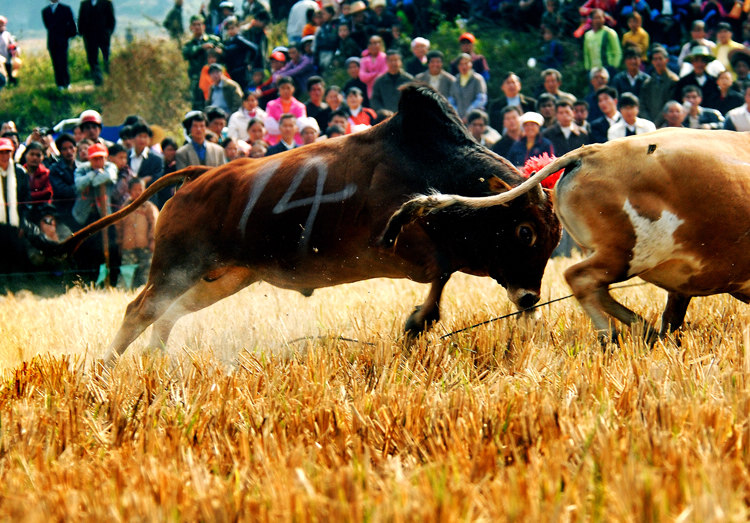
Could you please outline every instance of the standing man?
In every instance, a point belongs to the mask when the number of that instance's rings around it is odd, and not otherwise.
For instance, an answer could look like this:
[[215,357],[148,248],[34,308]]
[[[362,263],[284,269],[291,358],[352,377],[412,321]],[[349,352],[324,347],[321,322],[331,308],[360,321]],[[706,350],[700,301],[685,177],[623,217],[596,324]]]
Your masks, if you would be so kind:
[[479,74],[473,71],[471,56],[466,53],[462,53],[458,59],[458,75],[451,87],[450,96],[448,100],[455,109],[462,120],[465,124],[468,113],[475,109],[484,110],[487,102],[487,91],[486,84],[483,77]]
[[209,50],[213,50],[219,53],[222,51],[222,45],[220,39],[214,35],[205,34],[205,19],[200,15],[193,15],[190,19],[190,30],[193,36],[183,47],[182,52],[183,57],[188,63],[188,75],[190,82],[190,91],[192,99],[192,105],[193,109],[202,109],[205,103],[205,99],[204,94],[199,85],[201,72],[203,67],[208,62],[207,54]]
[[77,35],[77,31],[72,9],[67,5],[61,3],[57,0],[50,0],[50,4],[42,10],[42,19],[47,32],[47,47],[52,63],[56,84],[59,90],[68,89],[70,82],[70,78],[68,66],[68,53],[69,39]]
[[205,114],[201,111],[190,111],[183,120],[182,125],[190,138],[188,142],[177,150],[176,155],[176,171],[192,165],[205,165],[213,167],[219,166],[225,163],[225,157],[223,147],[206,140],[206,133],[208,120]]
[[400,95],[399,87],[404,84],[414,80],[412,76],[402,70],[402,59],[400,51],[396,50],[389,50],[387,53],[386,64],[387,68],[386,73],[376,79],[373,85],[371,101],[372,107],[376,112],[382,109],[393,111],[397,111]]
[[663,121],[662,109],[667,102],[672,99],[675,84],[679,81],[679,77],[667,68],[669,58],[668,53],[664,47],[655,45],[651,52],[651,63],[653,70],[651,77],[644,82],[641,88],[641,113],[644,118],[652,120],[659,127]]
[[99,53],[101,49],[104,72],[109,73],[109,63],[110,41],[116,24],[113,6],[111,0],[83,0],[80,5],[78,23],[78,30],[83,38],[88,62],[93,80],[96,85],[101,85],[103,81],[103,75],[99,65]]
[[491,126],[499,130],[502,126],[505,107],[514,105],[520,108],[522,113],[530,111],[535,111],[537,102],[534,98],[528,97],[521,93],[522,86],[520,78],[513,72],[508,72],[502,83],[501,88],[504,96],[493,101],[490,106],[489,117]]
[[162,176],[164,168],[163,162],[163,158],[149,148],[153,135],[153,131],[146,123],[140,122],[133,125],[134,143],[134,147],[128,153],[128,163],[133,173],[147,184],[151,183]]
[[556,155],[561,156],[588,143],[589,139],[588,134],[574,122],[574,112],[570,100],[564,98],[556,102],[556,123],[551,127],[543,132],[543,137],[549,140],[552,144]]
[[617,108],[617,101],[618,93],[612,86],[606,86],[599,89],[596,93],[598,106],[603,116],[591,122],[591,143],[605,143],[608,139],[608,131],[611,126],[619,121],[622,117]]
[[170,11],[167,14],[162,24],[169,34],[171,38],[179,44],[184,33],[183,18],[182,12],[183,0],[175,0],[174,5]]
[[455,80],[453,76],[443,69],[444,57],[443,53],[436,50],[427,52],[427,70],[417,75],[416,80],[426,83],[435,90],[447,98],[450,96],[450,91],[452,84]]
[[622,56],[622,52],[617,32],[609,27],[605,26],[605,17],[604,12],[600,9],[594,9],[591,14],[591,18],[592,28],[585,33],[583,45],[584,59],[584,66],[586,70],[590,70],[595,67],[605,67],[612,72],[619,67]]

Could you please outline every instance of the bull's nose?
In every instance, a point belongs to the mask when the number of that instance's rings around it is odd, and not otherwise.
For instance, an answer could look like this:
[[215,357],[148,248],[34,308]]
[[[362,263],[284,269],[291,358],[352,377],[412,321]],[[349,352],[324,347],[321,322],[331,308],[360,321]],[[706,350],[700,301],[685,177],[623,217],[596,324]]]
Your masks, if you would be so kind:
[[529,308],[533,306],[540,300],[540,296],[537,293],[526,291],[519,297],[518,303],[521,309],[525,309]]

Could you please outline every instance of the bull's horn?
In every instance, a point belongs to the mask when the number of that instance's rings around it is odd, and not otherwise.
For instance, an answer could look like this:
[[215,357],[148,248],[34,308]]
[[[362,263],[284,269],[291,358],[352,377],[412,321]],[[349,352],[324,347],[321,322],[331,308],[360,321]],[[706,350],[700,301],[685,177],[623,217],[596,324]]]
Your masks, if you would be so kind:
[[386,247],[391,247],[395,242],[402,229],[419,218],[455,203],[455,197],[450,195],[436,194],[430,195],[420,195],[404,203],[390,218],[383,233],[377,241],[378,245]]

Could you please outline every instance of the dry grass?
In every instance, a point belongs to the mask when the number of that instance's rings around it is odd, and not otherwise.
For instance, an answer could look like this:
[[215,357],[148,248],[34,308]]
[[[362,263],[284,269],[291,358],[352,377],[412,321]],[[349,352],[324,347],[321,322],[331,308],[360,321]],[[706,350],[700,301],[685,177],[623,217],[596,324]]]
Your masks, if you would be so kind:
[[[398,521],[509,520],[538,521],[743,521],[748,520],[750,423],[748,307],[724,296],[696,300],[691,306],[682,345],[659,344],[651,351],[626,332],[621,349],[602,353],[589,322],[573,299],[545,307],[540,322],[504,320],[440,341],[438,335],[512,310],[501,288],[489,280],[458,275],[445,291],[443,322],[408,353],[398,342],[401,326],[410,309],[424,298],[427,287],[402,281],[378,280],[318,291],[309,299],[262,284],[178,323],[166,358],[142,353],[146,337],[139,339],[116,369],[106,374],[82,369],[84,355],[99,356],[113,336],[131,293],[74,291],[53,300],[18,295],[0,300],[0,358],[4,371],[0,389],[0,518],[16,520],[352,520]],[[618,298],[656,321],[666,296],[649,285],[616,291]],[[570,261],[554,261],[544,284],[545,298],[569,294],[560,273]],[[373,342],[374,346],[335,340],[338,335]],[[289,344],[289,340],[308,335],[331,337]]]

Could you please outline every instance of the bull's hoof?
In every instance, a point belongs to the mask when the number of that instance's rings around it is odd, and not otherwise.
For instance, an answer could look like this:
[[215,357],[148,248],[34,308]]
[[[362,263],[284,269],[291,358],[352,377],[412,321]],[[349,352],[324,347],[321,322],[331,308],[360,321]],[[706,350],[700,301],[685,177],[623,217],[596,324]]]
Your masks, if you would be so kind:
[[433,324],[440,320],[440,316],[439,309],[435,308],[432,312],[426,314],[422,314],[422,305],[416,306],[414,310],[407,320],[404,329],[405,335],[409,338],[415,338],[431,328]]

